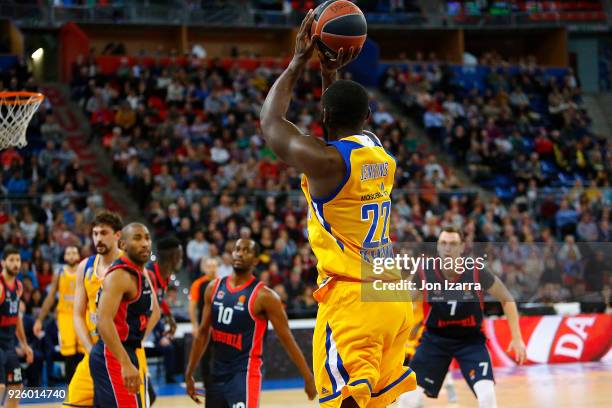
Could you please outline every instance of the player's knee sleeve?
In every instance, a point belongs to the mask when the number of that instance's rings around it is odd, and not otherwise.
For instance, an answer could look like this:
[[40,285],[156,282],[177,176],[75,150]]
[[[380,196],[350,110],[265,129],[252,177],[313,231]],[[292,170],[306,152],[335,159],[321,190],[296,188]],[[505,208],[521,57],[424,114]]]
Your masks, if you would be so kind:
[[398,408],[422,408],[424,405],[424,392],[423,388],[417,386],[417,388],[413,391],[408,392],[401,395],[400,396],[397,401],[398,403]]
[[495,392],[494,387],[494,382],[491,380],[480,380],[475,383],[473,387],[475,393],[477,397],[478,401],[479,408],[497,408]]

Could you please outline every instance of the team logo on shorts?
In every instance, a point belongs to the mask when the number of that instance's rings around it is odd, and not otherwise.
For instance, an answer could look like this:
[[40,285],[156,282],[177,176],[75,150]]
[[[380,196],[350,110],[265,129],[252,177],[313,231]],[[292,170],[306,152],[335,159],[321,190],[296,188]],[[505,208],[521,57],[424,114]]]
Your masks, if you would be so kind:
[[471,369],[469,373],[469,376],[472,381],[475,377],[475,369]]
[[217,299],[221,300],[222,299],[224,298],[224,292],[221,290],[219,290],[217,294]]
[[324,387],[322,387],[321,391],[321,395],[324,395],[329,393],[329,390]]

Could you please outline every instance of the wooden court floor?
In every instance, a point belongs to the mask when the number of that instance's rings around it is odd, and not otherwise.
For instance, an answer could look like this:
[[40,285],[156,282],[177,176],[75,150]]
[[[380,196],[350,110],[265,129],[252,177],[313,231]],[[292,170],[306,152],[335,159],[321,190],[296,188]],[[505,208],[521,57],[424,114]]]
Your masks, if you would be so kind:
[[[612,363],[559,364],[558,365],[505,369],[496,369],[496,393],[499,408],[610,408],[612,404]],[[274,408],[302,408],[319,406],[314,402],[308,402],[302,390],[292,389],[293,390],[263,391],[260,406]],[[443,390],[437,400],[426,399],[424,407],[477,407],[476,400],[458,371],[454,375],[458,398],[458,404],[448,404]],[[197,407],[187,396],[177,395],[160,397],[153,407],[157,408]],[[56,407],[58,405],[36,404],[36,408]]]

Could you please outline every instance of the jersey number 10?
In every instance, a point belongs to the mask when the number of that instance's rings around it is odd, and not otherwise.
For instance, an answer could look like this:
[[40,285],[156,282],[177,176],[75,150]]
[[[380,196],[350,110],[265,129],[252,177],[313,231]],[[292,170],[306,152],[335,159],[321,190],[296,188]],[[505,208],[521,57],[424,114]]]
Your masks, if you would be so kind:
[[225,307],[219,304],[218,323],[222,323],[227,325],[231,323],[233,316],[233,308],[229,307]]
[[[361,221],[370,221],[370,227],[364,240],[362,246],[364,248],[376,248],[389,243],[389,239],[387,227],[391,210],[391,201],[387,200],[380,203],[372,203],[364,204],[361,208]],[[379,219],[384,216],[382,232],[379,239],[373,241],[378,225]]]

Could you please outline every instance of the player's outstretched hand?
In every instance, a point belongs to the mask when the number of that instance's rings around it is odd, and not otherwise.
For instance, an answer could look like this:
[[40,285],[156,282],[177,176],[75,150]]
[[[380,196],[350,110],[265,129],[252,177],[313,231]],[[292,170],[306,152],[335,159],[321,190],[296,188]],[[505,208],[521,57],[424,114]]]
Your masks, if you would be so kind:
[[347,50],[341,48],[338,50],[337,57],[335,60],[328,59],[318,48],[317,51],[320,62],[321,70],[323,74],[335,74],[337,70],[343,67],[356,58],[359,54],[361,50],[360,48],[356,49],[353,47],[351,47]]
[[141,382],[139,371],[131,362],[125,365],[122,365],[121,370],[124,385],[129,393],[133,394],[137,394],[140,388]]
[[521,365],[525,362],[526,358],[526,348],[525,344],[522,339],[513,339],[510,343],[507,352],[514,351],[514,358],[517,363]]
[[293,60],[300,64],[306,64],[312,56],[315,46],[315,38],[310,35],[312,25],[314,18],[314,13],[312,8],[307,14],[302,22],[296,37],[296,42]]
[[193,376],[188,376],[185,378],[186,386],[186,390],[191,399],[198,404],[202,403],[198,396],[199,395],[195,387],[195,382]]
[[309,400],[313,400],[317,395],[317,392],[315,384],[314,379],[313,377],[308,378],[310,379],[305,380],[305,385],[304,389],[306,394],[307,394]]

